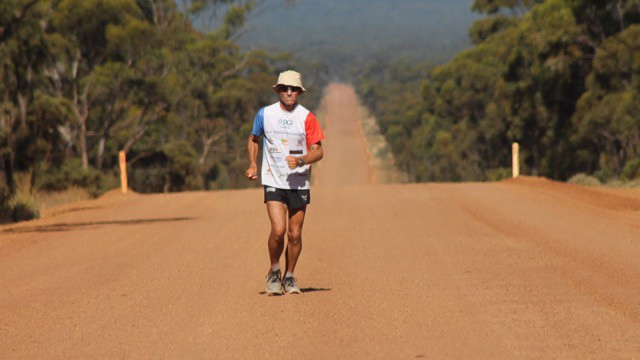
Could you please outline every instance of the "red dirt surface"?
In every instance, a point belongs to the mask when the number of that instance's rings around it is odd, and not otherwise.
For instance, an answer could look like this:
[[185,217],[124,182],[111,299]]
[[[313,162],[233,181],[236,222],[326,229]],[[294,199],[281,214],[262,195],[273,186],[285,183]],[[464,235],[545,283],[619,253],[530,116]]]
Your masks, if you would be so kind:
[[601,190],[527,177],[494,183],[374,185],[355,117],[353,89],[342,84],[329,87],[324,161],[314,166],[315,187],[304,231],[304,249],[296,272],[303,294],[274,297],[263,295],[268,262],[266,239],[269,227],[260,189],[153,195],[111,193],[100,199],[59,207],[40,220],[0,227],[0,358],[472,358],[476,359],[515,358],[640,358],[640,193],[636,190]]

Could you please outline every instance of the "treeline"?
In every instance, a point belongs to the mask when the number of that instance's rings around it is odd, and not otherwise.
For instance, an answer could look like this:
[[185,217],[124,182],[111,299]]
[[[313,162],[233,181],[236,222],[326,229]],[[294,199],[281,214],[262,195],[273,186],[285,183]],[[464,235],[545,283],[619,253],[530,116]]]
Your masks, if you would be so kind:
[[[279,71],[290,66],[289,58],[258,51],[242,52],[234,41],[255,1],[212,0],[182,1],[179,9],[174,0],[2,0],[0,6],[0,222],[20,212],[20,189],[59,190],[74,185],[86,188],[95,195],[118,186],[118,152],[123,149],[127,153],[130,187],[139,192],[160,192],[247,186],[241,177],[246,161],[243,150],[256,110],[273,100],[270,88]],[[191,22],[205,10],[224,4],[224,23],[214,31],[203,33],[195,30]]]
[[579,173],[591,174],[601,180],[637,178],[640,167],[640,2],[633,0],[474,0],[473,10],[486,16],[473,24],[469,31],[474,47],[459,54],[450,62],[434,68],[396,63],[391,66],[379,64],[353,71],[359,95],[377,117],[400,165],[414,181],[445,181],[494,180],[510,176],[511,142],[520,142],[522,173],[565,180]]
[[[377,59],[400,58],[415,62],[425,58],[434,61],[443,62],[451,58],[460,50],[469,46],[467,28],[478,16],[469,10],[469,0],[403,0],[399,1],[379,0],[322,0],[292,0],[286,9],[279,0],[265,0],[269,10],[262,11],[259,16],[250,18],[246,28],[248,32],[240,40],[240,44],[247,48],[258,46],[275,51],[289,51],[305,59],[321,61],[330,68],[333,76],[344,82],[345,71],[352,67],[362,67]],[[284,18],[287,26],[281,25]]]

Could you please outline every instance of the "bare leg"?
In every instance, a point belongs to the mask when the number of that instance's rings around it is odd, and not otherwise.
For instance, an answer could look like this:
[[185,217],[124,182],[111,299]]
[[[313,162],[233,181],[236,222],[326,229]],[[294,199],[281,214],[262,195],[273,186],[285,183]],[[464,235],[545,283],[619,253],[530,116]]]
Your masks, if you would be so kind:
[[270,258],[270,265],[272,266],[278,264],[284,248],[284,237],[286,229],[286,215],[287,209],[285,204],[275,201],[267,201],[267,210],[271,225],[271,231],[268,240],[268,246]]
[[289,211],[289,217],[288,232],[287,236],[288,240],[286,252],[286,271],[293,273],[294,270],[302,249],[302,229],[306,212],[306,207]]

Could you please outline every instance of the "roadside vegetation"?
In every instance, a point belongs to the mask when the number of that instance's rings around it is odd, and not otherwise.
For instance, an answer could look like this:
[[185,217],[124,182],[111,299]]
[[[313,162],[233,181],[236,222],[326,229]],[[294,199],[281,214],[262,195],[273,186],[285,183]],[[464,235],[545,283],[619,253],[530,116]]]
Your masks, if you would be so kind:
[[510,176],[511,142],[520,142],[522,173],[562,180],[590,179],[589,183],[630,184],[640,176],[640,2],[633,0],[600,1],[592,0],[475,0],[472,9],[485,16],[473,24],[468,32],[475,46],[462,52],[449,62],[436,67],[388,61],[356,69],[352,72],[359,96],[378,119],[380,128],[392,148],[400,169],[408,173],[410,181],[480,181],[495,180]]
[[[243,26],[247,15],[260,1],[204,0],[197,1],[147,0],[4,0],[0,4],[0,222],[23,220],[39,216],[39,198],[43,192],[59,192],[81,187],[92,197],[119,186],[118,151],[124,150],[127,156],[130,188],[142,193],[225,188],[248,186],[241,178],[245,159],[239,149],[243,149],[256,109],[273,100],[269,90],[276,74],[286,68],[297,68],[289,56],[261,51],[242,51],[234,40]],[[196,30],[192,24],[202,13],[216,7],[224,7],[223,20],[218,28],[206,33]],[[312,76],[304,80],[312,86],[316,80]]]
[[[636,0],[475,0],[471,8],[481,17],[468,29],[472,46],[443,64],[451,49],[437,44],[465,44],[445,29],[423,49],[390,47],[392,31],[372,32],[356,46],[329,46],[307,54],[285,46],[280,54],[238,46],[249,14],[266,13],[276,0],[0,0],[0,223],[37,217],[46,199],[61,201],[52,192],[94,197],[119,186],[118,151],[126,151],[130,189],[143,193],[249,187],[243,176],[245,143],[256,109],[276,99],[268,90],[278,72],[290,67],[305,73],[305,86],[316,90],[305,94],[304,105],[314,110],[330,75],[348,73],[365,107],[387,143],[369,151],[392,160],[406,181],[493,181],[510,176],[511,142],[520,142],[522,174],[587,184],[637,184],[640,173],[640,3]],[[348,19],[341,2],[330,2],[332,11],[315,14],[335,19],[337,13]],[[297,7],[295,0],[278,0],[283,7]],[[198,25],[217,15],[206,32]],[[405,3],[406,9],[419,9],[417,0]],[[442,0],[432,4],[441,6],[461,4]],[[373,55],[361,56],[370,42]],[[395,16],[402,13],[402,1],[394,9]],[[296,31],[316,31],[311,29],[299,26]]]

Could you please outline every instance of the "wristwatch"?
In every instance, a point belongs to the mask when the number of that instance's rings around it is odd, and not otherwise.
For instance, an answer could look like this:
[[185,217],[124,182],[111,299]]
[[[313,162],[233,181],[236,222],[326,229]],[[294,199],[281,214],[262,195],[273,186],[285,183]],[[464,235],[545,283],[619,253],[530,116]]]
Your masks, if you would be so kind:
[[303,167],[305,165],[305,161],[301,158],[297,158],[299,159],[298,167]]

